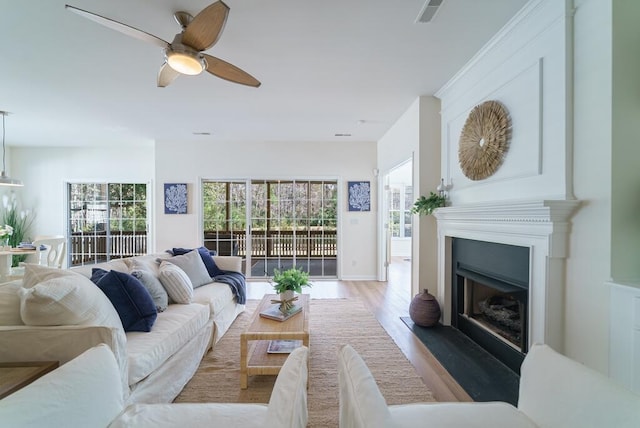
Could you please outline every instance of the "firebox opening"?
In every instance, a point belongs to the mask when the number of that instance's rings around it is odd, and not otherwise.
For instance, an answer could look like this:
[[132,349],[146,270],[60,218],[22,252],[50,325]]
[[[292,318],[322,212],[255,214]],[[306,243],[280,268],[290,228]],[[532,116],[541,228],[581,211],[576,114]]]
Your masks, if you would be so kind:
[[466,335],[515,372],[519,373],[520,366],[528,348],[529,249],[525,247],[455,238],[452,244],[452,325]]
[[465,283],[465,302],[463,314],[480,327],[495,335],[507,344],[517,350],[523,350],[523,324],[525,310],[522,296],[518,296],[522,291],[507,293],[471,280],[467,279]]

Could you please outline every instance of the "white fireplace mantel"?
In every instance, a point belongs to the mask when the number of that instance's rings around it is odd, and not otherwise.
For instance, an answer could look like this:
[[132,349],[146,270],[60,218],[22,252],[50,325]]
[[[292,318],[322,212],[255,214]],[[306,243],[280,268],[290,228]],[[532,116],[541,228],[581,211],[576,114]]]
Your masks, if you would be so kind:
[[451,257],[451,238],[461,238],[528,247],[530,251],[529,296],[529,346],[534,343],[546,343],[561,351],[564,349],[564,301],[565,259],[568,255],[568,238],[570,231],[570,219],[580,205],[580,200],[539,200],[490,203],[445,207],[433,211],[438,224],[438,297],[442,308],[444,325],[451,325],[451,287],[452,280]]

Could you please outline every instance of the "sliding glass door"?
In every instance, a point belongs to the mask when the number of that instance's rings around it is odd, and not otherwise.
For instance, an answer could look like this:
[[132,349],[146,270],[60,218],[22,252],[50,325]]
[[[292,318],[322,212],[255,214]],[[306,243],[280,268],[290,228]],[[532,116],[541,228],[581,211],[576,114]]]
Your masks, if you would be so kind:
[[245,271],[249,277],[271,277],[275,269],[284,269],[295,266],[303,269],[315,277],[337,277],[337,182],[333,180],[249,180],[245,181],[203,181],[203,225],[205,245],[223,255],[239,255],[245,259]]
[[148,222],[147,213],[147,185],[143,183],[67,183],[68,197],[68,222],[69,238],[68,245],[69,265],[73,266],[98,263],[114,259],[146,254],[147,250],[147,226]]

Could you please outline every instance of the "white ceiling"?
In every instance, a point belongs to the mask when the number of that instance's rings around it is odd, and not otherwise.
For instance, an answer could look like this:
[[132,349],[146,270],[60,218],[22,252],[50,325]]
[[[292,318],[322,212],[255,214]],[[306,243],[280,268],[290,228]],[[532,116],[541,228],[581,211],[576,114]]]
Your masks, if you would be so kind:
[[[231,10],[220,41],[206,52],[235,64],[263,82],[258,89],[227,82],[205,72],[198,76],[181,76],[167,88],[156,88],[156,74],[164,59],[160,48],[117,32],[65,10],[65,3],[120,21],[170,42],[179,29],[172,14],[179,9],[195,14],[210,4],[212,0],[0,0],[0,109],[11,113],[6,119],[6,141],[8,146],[85,146],[147,144],[159,140],[330,142],[335,141],[377,141],[418,96],[435,94],[524,4],[527,0],[445,0],[431,24],[414,23],[426,0],[225,0]],[[193,132],[210,132],[211,136],[194,136]],[[336,137],[335,133],[347,133],[351,137]]]

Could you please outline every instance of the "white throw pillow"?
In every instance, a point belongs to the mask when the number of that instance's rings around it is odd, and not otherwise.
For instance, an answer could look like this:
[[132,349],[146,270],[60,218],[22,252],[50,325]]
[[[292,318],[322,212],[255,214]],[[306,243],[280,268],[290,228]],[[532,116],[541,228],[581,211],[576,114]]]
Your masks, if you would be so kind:
[[[51,325],[98,325],[123,329],[122,324],[116,310],[103,292],[87,278],[74,272],[35,265],[27,265],[25,269],[25,282],[29,281],[30,288],[23,288],[19,289],[20,303],[20,314],[24,324],[44,326]],[[35,284],[31,282],[36,278],[46,278]]]
[[20,281],[7,282],[9,283],[0,284],[0,325],[6,326],[17,325],[24,325],[20,314],[20,298],[17,291],[21,288]]
[[200,255],[197,250],[193,250],[185,254],[172,257],[162,261],[176,265],[182,269],[188,276],[194,288],[210,283],[212,280]]
[[71,270],[59,269],[41,265],[28,263],[29,264],[25,264],[25,271],[22,284],[22,288],[30,288],[40,283],[52,278],[70,277],[71,278],[76,277],[79,273]]
[[167,292],[169,297],[174,303],[187,304],[191,302],[193,297],[193,286],[188,276],[181,268],[174,264],[163,261],[161,261],[158,277],[163,286]]
[[167,258],[171,258],[171,255],[167,253],[161,254],[152,254],[141,256],[137,256],[132,258],[126,259],[127,263],[129,264],[130,270],[144,270],[148,271],[152,273],[157,277],[159,273],[159,269],[160,261]]

